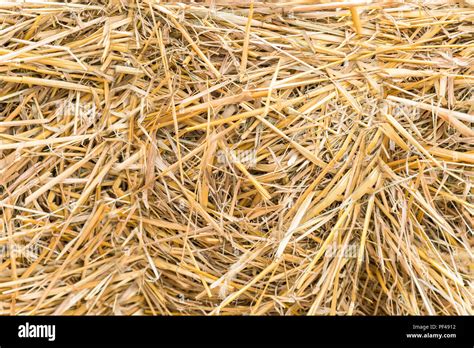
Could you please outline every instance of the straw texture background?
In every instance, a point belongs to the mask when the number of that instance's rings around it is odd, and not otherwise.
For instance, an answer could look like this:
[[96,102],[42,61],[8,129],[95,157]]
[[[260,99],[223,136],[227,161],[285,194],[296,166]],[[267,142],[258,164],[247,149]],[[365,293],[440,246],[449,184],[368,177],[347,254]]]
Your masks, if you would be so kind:
[[474,8],[470,1],[354,2],[338,3],[307,1],[265,3],[247,2],[161,3],[147,0],[102,2],[0,2],[0,314],[201,315],[336,315],[473,314],[474,140]]

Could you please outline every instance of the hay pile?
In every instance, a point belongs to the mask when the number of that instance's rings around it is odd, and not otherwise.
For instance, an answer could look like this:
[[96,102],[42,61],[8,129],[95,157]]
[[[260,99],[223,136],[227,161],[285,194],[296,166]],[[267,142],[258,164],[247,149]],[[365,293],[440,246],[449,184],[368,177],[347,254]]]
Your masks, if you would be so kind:
[[474,142],[474,8],[467,2],[392,2],[322,3],[300,1],[292,3],[228,2],[160,4],[156,1],[109,0],[104,3],[4,2],[0,4],[0,169],[0,314],[115,314],[328,315],[473,314]]

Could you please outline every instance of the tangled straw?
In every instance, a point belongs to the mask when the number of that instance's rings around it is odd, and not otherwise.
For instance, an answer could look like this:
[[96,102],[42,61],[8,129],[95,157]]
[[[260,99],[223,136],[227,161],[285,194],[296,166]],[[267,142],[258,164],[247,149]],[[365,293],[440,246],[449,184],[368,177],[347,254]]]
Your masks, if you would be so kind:
[[0,314],[109,314],[178,315],[183,314],[258,315],[473,315],[474,139],[474,9],[469,2],[385,2],[367,1],[331,3],[308,1],[269,3],[254,2],[166,3],[150,0],[109,2],[1,2],[0,7],[0,191]]

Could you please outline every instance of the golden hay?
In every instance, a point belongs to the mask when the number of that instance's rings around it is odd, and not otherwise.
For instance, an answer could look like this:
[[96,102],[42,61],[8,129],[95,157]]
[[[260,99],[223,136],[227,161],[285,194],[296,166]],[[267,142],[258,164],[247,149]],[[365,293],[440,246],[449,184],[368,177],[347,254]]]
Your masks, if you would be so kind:
[[241,1],[209,1],[202,3],[162,3],[150,0],[113,0],[102,2],[0,2],[0,310],[0,314],[105,314],[336,315],[473,314],[474,143],[474,9],[470,1],[347,1],[338,3],[306,1],[268,3]]

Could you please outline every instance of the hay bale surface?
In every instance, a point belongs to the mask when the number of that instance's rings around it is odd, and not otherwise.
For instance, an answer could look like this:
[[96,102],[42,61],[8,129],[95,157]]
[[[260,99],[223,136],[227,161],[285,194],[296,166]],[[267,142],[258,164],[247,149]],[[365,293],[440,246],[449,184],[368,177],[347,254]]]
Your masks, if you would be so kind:
[[217,314],[296,315],[450,315],[473,314],[473,282],[474,150],[474,10],[469,2],[367,1],[333,3],[316,1],[169,3],[112,0],[105,2],[0,2],[0,297],[0,314],[145,315]]

